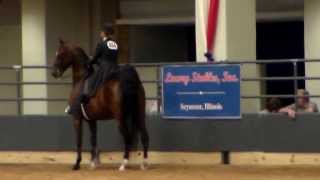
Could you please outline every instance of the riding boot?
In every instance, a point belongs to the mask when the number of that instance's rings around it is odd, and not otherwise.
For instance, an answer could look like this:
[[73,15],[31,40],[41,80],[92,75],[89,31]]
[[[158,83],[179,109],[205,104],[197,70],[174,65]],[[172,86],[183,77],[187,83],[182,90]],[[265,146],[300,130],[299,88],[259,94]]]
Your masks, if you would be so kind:
[[82,98],[80,100],[80,104],[83,104],[84,106],[87,105],[90,99],[89,95],[87,94],[82,94],[80,98]]
[[81,96],[77,97],[73,104],[72,103],[69,109],[69,112],[68,113],[72,115],[77,115],[81,114],[81,101],[83,97],[82,98],[82,94]]
[[90,99],[89,94],[88,96],[89,89],[88,85],[88,81],[86,79],[85,83],[84,88],[82,93],[75,101],[71,106],[69,109],[68,114],[75,115],[77,115],[82,114],[81,105],[86,106],[88,103]]
[[77,115],[82,113],[81,107],[81,103],[84,106],[86,106],[88,103],[90,99],[88,95],[87,94],[83,94],[79,96],[76,100],[70,107],[71,108],[69,108],[67,113],[71,115]]

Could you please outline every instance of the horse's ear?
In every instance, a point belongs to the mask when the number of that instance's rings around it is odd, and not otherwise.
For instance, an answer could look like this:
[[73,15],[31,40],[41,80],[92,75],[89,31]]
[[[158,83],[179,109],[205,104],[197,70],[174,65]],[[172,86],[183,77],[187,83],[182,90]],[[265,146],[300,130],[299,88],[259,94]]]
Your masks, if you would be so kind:
[[59,44],[61,45],[65,45],[65,41],[61,38],[59,38]]

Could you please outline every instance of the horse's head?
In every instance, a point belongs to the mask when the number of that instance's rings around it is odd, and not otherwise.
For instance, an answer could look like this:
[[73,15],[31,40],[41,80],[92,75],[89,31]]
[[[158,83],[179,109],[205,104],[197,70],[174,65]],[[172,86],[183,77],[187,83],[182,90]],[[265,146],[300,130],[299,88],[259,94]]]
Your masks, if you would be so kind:
[[61,39],[59,41],[59,47],[56,53],[56,56],[53,64],[53,68],[52,75],[54,78],[58,78],[62,77],[65,71],[73,64],[74,56],[72,50],[66,43],[66,42]]

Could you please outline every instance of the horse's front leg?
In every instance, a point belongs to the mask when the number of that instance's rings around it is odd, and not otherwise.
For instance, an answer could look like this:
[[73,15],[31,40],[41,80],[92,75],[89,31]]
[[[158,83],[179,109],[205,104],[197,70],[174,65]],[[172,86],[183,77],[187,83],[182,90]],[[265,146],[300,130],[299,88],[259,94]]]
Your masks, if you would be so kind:
[[88,124],[89,124],[89,128],[91,133],[91,137],[90,139],[92,148],[91,153],[91,161],[90,165],[92,169],[94,169],[99,165],[100,165],[99,151],[97,147],[97,121],[89,121]]
[[82,121],[84,120],[80,119],[74,119],[74,126],[76,135],[77,151],[77,157],[76,162],[73,168],[73,170],[79,170],[80,168],[80,164],[82,160]]

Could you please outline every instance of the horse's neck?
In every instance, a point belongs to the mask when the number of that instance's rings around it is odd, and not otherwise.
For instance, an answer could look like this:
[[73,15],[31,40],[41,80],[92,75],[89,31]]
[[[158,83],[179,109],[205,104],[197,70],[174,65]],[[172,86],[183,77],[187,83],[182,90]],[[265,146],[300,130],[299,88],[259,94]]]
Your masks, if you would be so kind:
[[73,86],[74,86],[80,82],[87,71],[86,65],[89,61],[90,59],[82,48],[75,46],[71,46],[70,49],[71,49],[70,51],[72,58],[72,74]]
[[80,82],[83,78],[83,76],[86,71],[83,65],[79,64],[74,64],[72,68],[73,80],[73,85],[75,85]]

